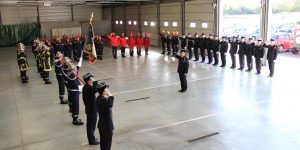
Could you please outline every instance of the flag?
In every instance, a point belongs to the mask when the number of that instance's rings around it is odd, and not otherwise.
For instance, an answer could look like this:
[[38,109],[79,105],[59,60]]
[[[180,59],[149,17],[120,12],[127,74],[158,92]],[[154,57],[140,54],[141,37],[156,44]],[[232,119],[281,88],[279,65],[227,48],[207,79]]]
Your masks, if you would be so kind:
[[94,64],[96,62],[97,58],[96,49],[95,50],[94,38],[93,40],[94,34],[92,24],[90,21],[89,33],[88,31],[88,36],[85,41],[84,48],[84,52],[88,54],[88,59],[90,64]]

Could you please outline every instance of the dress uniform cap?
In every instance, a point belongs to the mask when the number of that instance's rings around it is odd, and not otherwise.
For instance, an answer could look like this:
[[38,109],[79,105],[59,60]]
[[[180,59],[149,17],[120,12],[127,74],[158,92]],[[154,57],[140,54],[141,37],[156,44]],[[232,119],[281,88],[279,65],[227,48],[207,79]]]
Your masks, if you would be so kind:
[[95,77],[89,73],[86,73],[85,76],[84,74],[82,78],[85,80],[90,79],[88,78]]
[[258,41],[262,41],[260,38]]
[[273,39],[269,40],[272,41],[276,41]]
[[243,35],[241,38],[245,38]]
[[109,87],[109,85],[108,85],[104,82],[100,82],[102,83],[97,84],[96,88],[99,90],[104,90],[104,89]]
[[180,52],[187,52],[187,50],[185,49],[181,49]]

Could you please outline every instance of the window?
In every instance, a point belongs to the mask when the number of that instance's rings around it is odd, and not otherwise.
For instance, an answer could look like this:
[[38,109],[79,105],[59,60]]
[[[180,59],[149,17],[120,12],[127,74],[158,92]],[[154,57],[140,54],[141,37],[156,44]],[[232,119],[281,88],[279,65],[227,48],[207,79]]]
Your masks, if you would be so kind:
[[208,23],[202,23],[202,28],[206,29],[207,27],[208,29]]
[[144,21],[144,25],[147,26],[148,26],[148,22],[146,21]]
[[123,21],[119,21],[120,24],[123,24]]
[[136,25],[137,25],[137,21],[134,21],[133,24]]
[[150,25],[153,26],[155,26],[155,22],[153,21],[151,21]]
[[177,22],[174,22],[172,23],[173,27],[177,27]]
[[196,23],[192,22],[190,24],[190,28],[196,28]]
[[133,23],[130,21],[128,21],[128,24],[131,25]]
[[115,24],[119,24],[119,21],[116,21]]
[[168,27],[168,22],[164,22],[164,26],[167,27]]

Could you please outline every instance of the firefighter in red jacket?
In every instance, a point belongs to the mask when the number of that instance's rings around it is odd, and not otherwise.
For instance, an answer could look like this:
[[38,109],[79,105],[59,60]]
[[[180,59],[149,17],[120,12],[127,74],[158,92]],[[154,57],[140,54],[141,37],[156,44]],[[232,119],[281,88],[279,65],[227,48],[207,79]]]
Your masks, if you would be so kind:
[[125,36],[124,37],[124,33],[122,33],[120,39],[119,37],[119,42],[121,50],[122,57],[126,57],[125,54],[125,49],[127,44],[127,40]]
[[110,42],[112,49],[113,58],[116,59],[117,59],[117,48],[119,45],[119,39],[115,34],[114,32],[112,33],[111,34],[107,36],[110,41]]
[[145,55],[149,55],[148,54],[150,43],[150,39],[148,35],[148,33],[146,33],[144,39],[143,40],[145,51]]
[[141,48],[143,43],[142,42],[142,36],[141,38],[140,33],[137,33],[136,42],[137,52],[138,56],[141,56]]
[[133,56],[135,43],[136,42],[134,37],[133,36],[133,35],[130,31],[130,35],[128,39],[128,43],[130,52],[130,56]]

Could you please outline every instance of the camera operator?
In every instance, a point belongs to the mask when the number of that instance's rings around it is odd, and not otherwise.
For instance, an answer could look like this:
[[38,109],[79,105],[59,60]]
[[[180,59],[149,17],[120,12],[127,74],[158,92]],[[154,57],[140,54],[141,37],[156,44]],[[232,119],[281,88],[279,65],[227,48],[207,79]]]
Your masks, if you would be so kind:
[[104,82],[101,83],[97,85],[97,89],[99,93],[99,95],[96,100],[96,105],[98,110],[99,116],[98,127],[100,135],[100,146],[101,150],[110,150],[111,148],[112,139],[114,127],[112,117],[112,110],[114,99],[114,98],[108,89],[109,86]]

